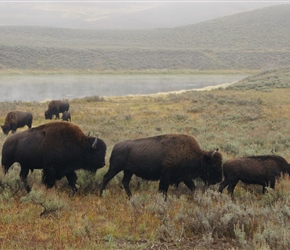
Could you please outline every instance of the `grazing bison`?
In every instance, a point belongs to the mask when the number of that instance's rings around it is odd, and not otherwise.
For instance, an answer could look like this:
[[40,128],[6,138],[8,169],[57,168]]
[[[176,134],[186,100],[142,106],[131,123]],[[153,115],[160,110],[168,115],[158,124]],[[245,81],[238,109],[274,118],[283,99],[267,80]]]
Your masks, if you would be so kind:
[[15,133],[17,129],[18,128],[26,126],[28,126],[28,128],[31,128],[32,124],[33,117],[31,113],[30,112],[18,111],[10,111],[6,116],[5,120],[4,125],[1,126],[3,133],[7,135],[10,132],[8,131],[12,131],[12,133]]
[[53,100],[49,103],[48,108],[48,109],[49,110],[45,111],[45,119],[52,119],[53,115],[55,115],[57,120],[58,118],[59,120],[59,113],[62,113],[69,110],[69,105],[68,101],[57,100]]
[[71,115],[69,111],[64,111],[62,116],[62,120],[66,121],[70,121],[71,123]]
[[234,189],[237,184],[239,180],[247,184],[255,184],[263,186],[263,193],[265,193],[265,187],[269,185],[272,188],[274,188],[276,178],[285,173],[290,174],[290,168],[287,161],[283,158],[279,156],[273,155],[263,155],[259,156],[253,156],[230,159],[223,164],[224,179],[218,188],[221,193],[225,187],[228,186],[228,192],[233,196]]
[[106,145],[102,139],[86,136],[78,126],[67,122],[54,122],[43,125],[21,132],[16,133],[8,137],[4,143],[2,149],[2,164],[5,174],[13,163],[17,162],[21,165],[20,177],[25,186],[28,193],[31,189],[27,182],[27,177],[29,170],[38,169],[43,169],[42,178],[43,183],[49,188],[53,187],[56,181],[66,176],[70,186],[74,192],[77,190],[76,185],[77,176],[74,170],[82,169],[94,172],[105,165],[105,161]]
[[214,184],[221,181],[222,177],[222,158],[221,154],[215,151],[208,152],[201,150],[198,144],[194,138],[187,135],[168,134],[159,136],[152,137],[134,140],[129,140],[117,143],[114,147],[110,159],[110,166],[108,172],[104,175],[100,193],[101,197],[103,191],[110,180],[122,170],[124,173],[122,183],[129,198],[131,194],[129,187],[129,183],[133,174],[144,179],[156,181],[159,180],[159,190],[164,194],[166,199],[168,186],[182,182],[192,191],[195,187],[192,179],[201,178],[207,184]]

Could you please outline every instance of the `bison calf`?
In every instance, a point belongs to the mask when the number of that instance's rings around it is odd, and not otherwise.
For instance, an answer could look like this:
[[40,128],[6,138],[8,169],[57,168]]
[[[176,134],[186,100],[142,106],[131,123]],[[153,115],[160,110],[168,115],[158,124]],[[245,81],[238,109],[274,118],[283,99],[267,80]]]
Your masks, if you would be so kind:
[[77,179],[76,170],[82,169],[94,172],[105,165],[106,144],[101,139],[85,135],[77,125],[65,122],[52,122],[21,132],[16,133],[8,137],[4,143],[2,149],[2,164],[5,174],[13,163],[18,162],[21,167],[20,176],[25,185],[27,192],[31,189],[27,182],[27,177],[29,170],[38,169],[43,169],[42,182],[49,188],[53,187],[56,181],[65,176],[74,193],[77,189],[75,184]]
[[71,123],[71,115],[69,111],[65,111],[64,113],[63,111],[62,120],[65,121],[70,121]]
[[26,126],[28,126],[28,128],[31,128],[32,124],[33,117],[31,113],[30,112],[18,111],[10,111],[6,116],[5,120],[4,125],[1,126],[3,133],[7,135],[10,132],[8,131],[12,131],[12,133],[15,133],[17,129],[18,128]]
[[215,150],[209,152],[201,150],[198,144],[194,138],[187,135],[168,134],[159,136],[152,137],[134,140],[129,140],[118,143],[114,146],[110,159],[110,166],[108,171],[104,176],[100,192],[101,197],[103,191],[110,180],[122,170],[124,173],[122,183],[128,196],[132,196],[129,187],[129,183],[133,174],[144,179],[155,181],[159,180],[159,189],[166,197],[169,185],[176,184],[183,182],[192,191],[195,187],[192,179],[201,178],[206,184],[215,184],[221,181],[222,177],[222,155]]
[[289,163],[283,158],[279,156],[273,155],[262,155],[260,156],[253,156],[237,158],[228,160],[223,165],[224,178],[223,182],[219,185],[219,191],[222,192],[225,187],[228,186],[228,192],[233,196],[234,189],[237,184],[239,180],[247,184],[255,184],[263,186],[263,193],[265,193],[265,187],[269,186],[274,189],[276,178],[278,177],[283,173],[290,173]]

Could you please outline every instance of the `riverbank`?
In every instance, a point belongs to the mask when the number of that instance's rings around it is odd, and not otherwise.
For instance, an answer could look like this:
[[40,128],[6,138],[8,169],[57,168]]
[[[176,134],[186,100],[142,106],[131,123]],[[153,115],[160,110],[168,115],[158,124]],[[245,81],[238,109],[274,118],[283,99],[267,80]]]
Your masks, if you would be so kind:
[[[233,81],[235,82],[225,83],[213,86],[209,86],[202,88],[198,88],[185,90],[173,91],[169,92],[165,92],[153,94],[150,95],[155,96],[163,95],[174,94],[181,94],[185,92],[192,91],[209,91],[217,89],[223,89],[236,83],[238,81]],[[147,96],[145,95],[139,95],[142,96]]]

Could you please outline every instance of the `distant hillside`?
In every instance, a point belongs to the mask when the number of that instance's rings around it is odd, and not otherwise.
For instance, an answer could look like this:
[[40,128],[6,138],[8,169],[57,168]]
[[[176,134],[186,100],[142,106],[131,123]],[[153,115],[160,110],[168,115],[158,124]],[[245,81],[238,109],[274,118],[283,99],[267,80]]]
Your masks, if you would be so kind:
[[175,28],[146,30],[80,30],[55,28],[33,27],[0,26],[0,69],[57,70],[89,70],[93,71],[112,70],[249,70],[260,70],[290,66],[290,4],[284,4],[232,15],[197,24]]
[[234,84],[226,88],[229,89],[233,89],[238,90],[236,89],[242,90],[251,89],[267,91],[274,88],[289,88],[290,86],[290,68],[278,68],[280,69],[266,70],[254,75],[252,75],[246,78],[241,80]]

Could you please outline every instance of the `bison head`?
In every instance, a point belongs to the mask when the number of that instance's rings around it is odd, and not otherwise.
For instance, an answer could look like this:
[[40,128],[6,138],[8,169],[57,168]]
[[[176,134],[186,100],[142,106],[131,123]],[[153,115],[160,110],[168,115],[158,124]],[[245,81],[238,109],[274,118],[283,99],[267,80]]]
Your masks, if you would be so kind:
[[218,149],[215,150],[210,152],[209,152],[204,155],[204,172],[202,177],[203,181],[209,185],[213,185],[221,181],[222,179],[222,156],[218,151]]
[[87,146],[91,147],[90,148],[89,152],[90,151],[94,153],[88,155],[89,158],[87,158],[88,161],[94,164],[87,164],[87,170],[94,172],[98,171],[96,170],[105,166],[105,164],[106,146],[105,142],[101,139],[97,137],[89,137]]
[[9,133],[10,129],[10,125],[8,124],[3,124],[5,125],[1,126],[3,133],[7,135]]
[[48,109],[46,112],[45,110],[44,116],[45,114],[45,119],[52,119],[52,116],[51,111],[50,113]]

